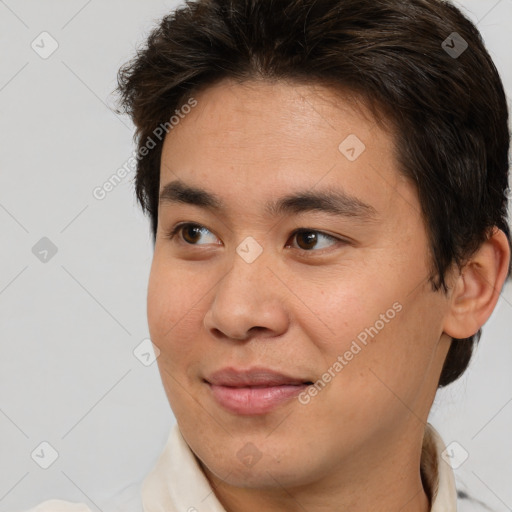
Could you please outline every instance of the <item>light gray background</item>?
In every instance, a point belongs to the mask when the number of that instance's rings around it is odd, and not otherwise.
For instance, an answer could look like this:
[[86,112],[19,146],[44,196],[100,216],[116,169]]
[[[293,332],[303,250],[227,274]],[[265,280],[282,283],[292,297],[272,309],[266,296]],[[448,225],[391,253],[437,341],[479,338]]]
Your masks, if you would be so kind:
[[[136,206],[131,174],[100,202],[91,195],[132,155],[132,122],[118,117],[109,109],[118,67],[128,59],[156,21],[178,3],[171,1],[98,0],[44,1],[0,0],[0,255],[0,331],[2,335],[0,365],[0,512],[23,510],[51,497],[84,502],[94,510],[107,510],[111,497],[132,495],[158,458],[174,419],[163,391],[156,364],[144,366],[132,352],[148,335],[146,316],[146,289],[152,254],[149,224]],[[460,489],[468,489],[496,511],[512,510],[512,379],[511,364],[512,290],[508,284],[492,317],[485,328],[481,343],[467,375],[438,395],[430,418],[447,444],[456,440],[470,455],[455,473]],[[474,0],[459,3],[479,27],[512,98],[512,0]],[[58,459],[46,470],[37,466],[30,454],[45,440],[58,451]],[[30,46],[43,30],[49,32],[60,46],[51,56],[44,60]],[[32,253],[32,248],[44,236],[54,243],[59,251],[44,264]]]

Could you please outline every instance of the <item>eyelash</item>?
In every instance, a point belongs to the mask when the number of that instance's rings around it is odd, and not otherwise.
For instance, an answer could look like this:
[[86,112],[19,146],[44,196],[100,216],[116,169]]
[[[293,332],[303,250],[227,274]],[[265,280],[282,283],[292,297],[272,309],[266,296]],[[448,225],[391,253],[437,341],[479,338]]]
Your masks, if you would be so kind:
[[[334,242],[344,244],[348,244],[349,242],[340,238],[338,238],[323,232],[315,229],[304,228],[300,228],[295,230],[291,233],[290,237],[294,237],[298,234],[305,233],[313,233],[318,234]],[[169,240],[173,240],[175,236],[181,232],[186,227],[196,227],[201,230],[205,229],[211,232],[209,229],[202,225],[190,222],[184,222],[176,225],[167,232],[166,236]],[[298,248],[294,248],[307,256],[311,255],[311,253],[321,253],[324,251],[329,251],[329,248],[318,250],[313,249],[309,250]],[[194,246],[199,244],[191,244],[181,239],[179,241],[189,246]]]

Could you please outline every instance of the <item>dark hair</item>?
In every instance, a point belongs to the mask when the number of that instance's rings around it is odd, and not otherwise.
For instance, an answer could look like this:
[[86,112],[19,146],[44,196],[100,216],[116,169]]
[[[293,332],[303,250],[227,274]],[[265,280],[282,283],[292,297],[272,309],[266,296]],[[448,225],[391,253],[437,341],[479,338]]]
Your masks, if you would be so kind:
[[[431,267],[430,282],[434,291],[448,290],[444,275],[454,263],[460,268],[488,237],[494,225],[503,231],[511,244],[507,213],[509,129],[506,98],[501,80],[476,27],[455,7],[444,1],[435,0],[190,0],[162,19],[136,54],[118,72],[119,113],[129,113],[136,127],[135,137],[139,152],[135,180],[136,194],[144,212],[150,215],[154,243],[157,229],[160,161],[163,138],[155,141],[155,128],[169,122],[169,117],[194,93],[226,78],[242,82],[254,79],[275,80],[325,85],[353,93],[371,108],[377,120],[379,111],[394,128],[396,156],[401,173],[415,183],[429,239]],[[456,380],[465,370],[481,334],[480,329],[473,337],[452,341],[439,381],[440,388]],[[150,138],[156,147],[143,155],[140,151]]]

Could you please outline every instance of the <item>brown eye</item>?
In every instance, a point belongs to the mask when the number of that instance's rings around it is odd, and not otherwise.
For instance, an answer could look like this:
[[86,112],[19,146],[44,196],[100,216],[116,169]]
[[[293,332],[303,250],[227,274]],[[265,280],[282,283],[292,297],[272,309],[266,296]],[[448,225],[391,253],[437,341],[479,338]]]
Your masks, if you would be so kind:
[[181,223],[174,227],[167,235],[167,239],[173,240],[176,235],[180,235],[178,240],[178,244],[180,241],[189,245],[207,245],[203,243],[198,243],[203,235],[210,233],[214,240],[213,244],[219,244],[215,236],[211,234],[210,230],[203,226],[198,224],[190,223]]
[[342,241],[332,236],[322,232],[316,230],[306,229],[299,229],[292,234],[292,238],[296,238],[297,242],[297,249],[309,252],[317,246],[322,239],[327,240],[332,242],[326,246],[325,242],[321,247],[316,248],[323,249]]
[[183,233],[182,238],[188,243],[195,244],[201,236],[201,228],[195,225],[189,225],[185,225],[181,227],[181,232]]
[[308,250],[314,247],[317,242],[317,237],[316,233],[312,232],[299,232],[296,236],[297,244],[301,249]]
[[[327,249],[335,245],[342,243],[347,243],[342,240],[323,232],[317,230],[302,228],[292,233],[290,239],[296,238],[297,242],[291,246],[305,253],[313,253],[322,252],[321,249]],[[208,243],[199,243],[201,239],[209,234],[213,239],[213,245],[223,245],[209,229],[201,225],[188,222],[176,225],[167,235],[168,239],[172,240],[179,234],[177,242],[195,246],[208,245]],[[320,250],[313,251],[315,248]]]

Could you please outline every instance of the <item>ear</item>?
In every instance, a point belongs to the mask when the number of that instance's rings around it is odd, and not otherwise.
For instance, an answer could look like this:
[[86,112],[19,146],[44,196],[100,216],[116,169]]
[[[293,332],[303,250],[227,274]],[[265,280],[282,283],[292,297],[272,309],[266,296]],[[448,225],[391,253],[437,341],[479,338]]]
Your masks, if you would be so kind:
[[495,227],[489,237],[480,247],[463,268],[453,284],[449,310],[445,318],[444,332],[454,338],[462,339],[473,336],[485,323],[491,315],[496,305],[507,276],[510,262],[510,248],[505,232]]

